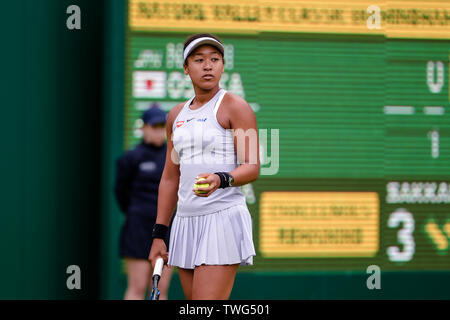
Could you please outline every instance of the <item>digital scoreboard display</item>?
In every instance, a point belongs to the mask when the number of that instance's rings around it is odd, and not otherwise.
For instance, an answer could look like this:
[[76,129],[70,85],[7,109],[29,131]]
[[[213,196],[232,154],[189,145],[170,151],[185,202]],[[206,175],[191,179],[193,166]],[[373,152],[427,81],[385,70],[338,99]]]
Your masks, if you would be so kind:
[[262,169],[258,181],[242,187],[252,216],[256,254],[253,266],[241,271],[287,270],[291,271],[364,270],[370,265],[378,265],[383,270],[450,270],[450,3],[446,1],[391,1],[375,9],[370,1],[320,1],[230,1],[225,5],[212,1],[167,1],[129,0],[128,5],[128,23],[126,37],[125,149],[131,148],[141,139],[141,113],[155,103],[167,112],[178,103],[194,96],[191,80],[183,72],[183,43],[188,35],[198,32],[213,32],[225,42],[225,69],[220,86],[245,98],[255,112],[260,133]]

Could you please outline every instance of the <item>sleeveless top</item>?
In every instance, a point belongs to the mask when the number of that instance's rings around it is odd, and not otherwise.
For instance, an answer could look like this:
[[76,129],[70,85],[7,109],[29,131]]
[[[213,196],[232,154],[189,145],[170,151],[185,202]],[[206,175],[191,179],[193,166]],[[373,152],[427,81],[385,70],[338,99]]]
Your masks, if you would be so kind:
[[230,172],[239,166],[235,152],[232,130],[223,128],[217,120],[216,115],[221,102],[227,91],[220,89],[215,96],[201,107],[195,110],[190,109],[190,105],[195,97],[188,100],[174,121],[172,129],[172,137],[174,148],[171,159],[180,165],[180,176],[178,193],[177,216],[197,216],[212,213],[232,206],[237,204],[246,205],[245,198],[240,187],[219,188],[207,197],[196,196],[193,192],[195,179],[199,173],[212,173],[220,171]]

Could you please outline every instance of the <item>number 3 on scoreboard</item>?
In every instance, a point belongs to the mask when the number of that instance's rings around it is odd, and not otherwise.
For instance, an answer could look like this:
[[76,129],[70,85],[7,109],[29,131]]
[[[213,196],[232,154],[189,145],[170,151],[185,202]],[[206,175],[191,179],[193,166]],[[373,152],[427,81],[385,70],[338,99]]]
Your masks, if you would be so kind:
[[387,248],[387,253],[390,261],[399,262],[406,262],[411,260],[415,252],[415,244],[413,235],[414,227],[415,223],[412,214],[405,209],[399,208],[390,215],[388,222],[388,226],[391,228],[397,228],[401,223],[403,227],[398,231],[397,238],[398,242],[403,246],[403,252],[396,246],[391,246]]

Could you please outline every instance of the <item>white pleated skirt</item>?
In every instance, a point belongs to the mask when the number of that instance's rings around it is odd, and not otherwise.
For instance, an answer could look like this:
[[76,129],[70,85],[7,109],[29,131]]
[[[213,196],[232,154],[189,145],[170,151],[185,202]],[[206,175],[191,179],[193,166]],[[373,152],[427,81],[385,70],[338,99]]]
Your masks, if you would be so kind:
[[233,264],[248,265],[252,265],[255,252],[252,235],[252,221],[248,208],[244,205],[236,205],[210,214],[195,216],[175,216],[171,227],[168,264],[172,266],[188,269],[193,269],[197,266],[204,265],[228,265]]

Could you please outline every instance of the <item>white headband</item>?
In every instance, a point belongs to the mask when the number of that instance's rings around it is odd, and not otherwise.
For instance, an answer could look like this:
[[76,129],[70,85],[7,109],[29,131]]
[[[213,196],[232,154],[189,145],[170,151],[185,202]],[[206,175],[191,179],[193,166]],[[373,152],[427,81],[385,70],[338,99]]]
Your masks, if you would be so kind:
[[188,45],[184,51],[184,62],[192,51],[199,46],[203,44],[210,44],[217,47],[221,48],[223,55],[224,49],[223,45],[220,42],[213,38],[209,37],[203,37],[197,39],[193,41]]

